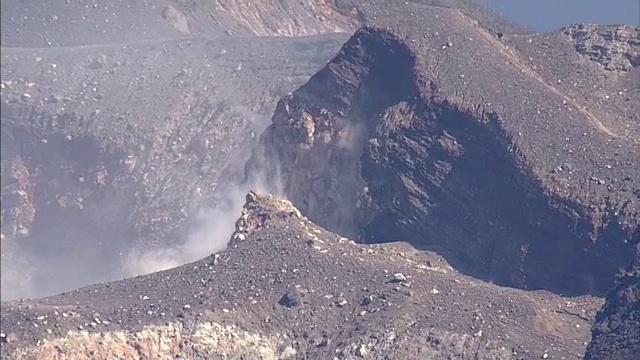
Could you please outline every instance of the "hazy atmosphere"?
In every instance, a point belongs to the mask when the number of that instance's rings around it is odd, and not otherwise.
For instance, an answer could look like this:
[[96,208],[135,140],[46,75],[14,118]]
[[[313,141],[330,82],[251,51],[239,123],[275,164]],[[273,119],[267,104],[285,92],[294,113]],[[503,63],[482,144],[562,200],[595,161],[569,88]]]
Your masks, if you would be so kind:
[[549,31],[572,23],[583,22],[609,24],[619,24],[640,25],[640,0],[610,0],[606,1],[600,0],[479,0],[489,9],[537,31]]

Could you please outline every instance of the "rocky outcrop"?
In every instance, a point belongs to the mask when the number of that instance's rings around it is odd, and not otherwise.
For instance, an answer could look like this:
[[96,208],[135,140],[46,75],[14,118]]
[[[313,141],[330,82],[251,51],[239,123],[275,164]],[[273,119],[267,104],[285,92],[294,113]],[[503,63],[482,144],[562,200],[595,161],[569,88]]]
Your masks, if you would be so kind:
[[[257,333],[250,333],[242,330],[233,325],[222,325],[218,323],[203,321],[192,327],[188,327],[178,323],[167,323],[163,325],[146,326],[138,331],[106,331],[102,333],[91,333],[80,330],[72,330],[64,337],[56,338],[49,342],[45,342],[38,346],[22,349],[9,359],[19,360],[34,359],[75,359],[79,358],[108,359],[115,358],[124,359],[147,358],[179,358],[187,356],[208,359],[228,358],[277,360],[284,359],[291,359],[295,353],[291,347],[287,346],[286,339],[279,338]],[[103,322],[98,319],[100,326]],[[184,347],[188,343],[188,350]],[[3,341],[7,341],[3,336]]]
[[241,217],[235,223],[235,230],[231,237],[229,244],[234,245],[245,240],[255,232],[262,228],[273,225],[274,221],[286,222],[287,221],[295,221],[295,219],[303,219],[301,213],[288,201],[279,199],[270,194],[264,195],[260,195],[251,190],[247,195],[245,204],[243,207]]
[[[362,28],[345,44],[340,53],[305,85],[278,103],[272,124],[261,137],[261,146],[247,165],[247,175],[262,169],[273,179],[284,179],[284,194],[316,222],[336,232],[368,242],[407,240],[419,248],[440,250],[456,266],[476,276],[502,284],[530,289],[542,288],[570,294],[601,293],[609,289],[615,272],[632,261],[635,245],[640,239],[638,196],[616,186],[639,182],[638,165],[638,149],[633,139],[616,139],[596,117],[545,80],[508,48],[459,13],[441,9],[424,21],[432,26],[413,33],[405,23],[401,35],[375,27]],[[600,158],[622,158],[629,166],[595,168],[591,163]],[[504,87],[516,83],[515,92],[527,91],[526,101],[520,96],[505,95]],[[589,147],[571,143],[573,139],[588,139]],[[445,31],[458,24],[456,36]],[[611,148],[612,142],[627,155]],[[480,73],[464,69],[483,69]]]
[[590,60],[600,64],[607,70],[614,71],[629,71],[635,67],[640,66],[640,27],[628,25],[614,27],[610,26],[587,24],[575,24],[562,29],[563,32],[570,37],[575,44],[576,51]]
[[23,237],[29,234],[29,229],[35,219],[35,209],[34,205],[35,187],[34,178],[29,169],[21,160],[17,159],[14,162],[8,161],[6,151],[2,163],[3,182],[2,193],[2,212],[0,216],[1,223],[0,230],[1,242],[8,238],[16,238]]
[[585,360],[632,360],[637,358],[640,351],[640,253],[634,265],[629,269],[623,270],[618,274],[615,287],[607,295],[606,302],[601,311],[597,314],[592,331],[592,339],[585,356]]

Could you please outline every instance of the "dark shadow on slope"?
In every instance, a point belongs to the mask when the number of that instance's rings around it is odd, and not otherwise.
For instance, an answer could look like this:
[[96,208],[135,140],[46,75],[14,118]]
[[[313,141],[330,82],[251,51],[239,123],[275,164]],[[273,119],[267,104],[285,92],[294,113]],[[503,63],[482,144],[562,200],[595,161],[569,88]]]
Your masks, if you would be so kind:
[[357,101],[355,114],[368,124],[377,126],[361,160],[361,173],[381,214],[369,222],[362,234],[365,242],[396,240],[399,234],[418,248],[435,250],[446,255],[453,265],[470,275],[502,285],[528,289],[545,289],[568,295],[591,293],[603,294],[610,288],[615,272],[633,260],[633,247],[640,239],[624,232],[613,213],[594,243],[592,238],[595,228],[587,219],[568,215],[583,212],[577,205],[545,193],[539,181],[529,171],[510,136],[503,132],[498,114],[481,115],[434,94],[427,99],[420,91],[419,79],[414,71],[416,58],[407,46],[391,37],[382,39],[374,37],[361,37],[362,47],[368,51],[368,75],[356,93]]
[[[566,210],[580,207],[546,194],[537,180],[527,169],[510,138],[500,131],[496,115],[490,116],[486,122],[444,99],[433,98],[426,104],[404,104],[403,114],[391,121],[382,119],[374,137],[381,147],[367,149],[362,159],[362,174],[379,206],[386,209],[364,229],[363,237],[368,242],[386,241],[390,239],[407,238],[416,248],[437,251],[446,256],[453,266],[470,275],[502,285],[528,289],[545,289],[565,295],[602,294],[610,288],[614,275],[621,265],[631,263],[633,256],[633,243],[622,240],[632,238],[621,229],[614,215],[594,243],[590,238],[594,227],[584,219],[571,217]],[[400,128],[390,122],[407,122],[406,117],[411,117],[410,126]]]
[[[634,246],[640,239],[620,227],[614,211],[600,224],[589,217],[588,204],[576,203],[547,192],[525,161],[528,154],[520,154],[510,134],[505,133],[499,114],[485,113],[480,106],[440,95],[435,80],[426,78],[411,47],[403,40],[386,30],[364,26],[349,40],[334,59],[291,96],[286,97],[277,105],[272,124],[261,137],[262,147],[256,150],[245,168],[247,176],[263,171],[272,182],[283,178],[285,195],[314,222],[334,232],[366,242],[409,241],[417,248],[437,251],[447,257],[451,264],[468,275],[502,285],[528,289],[545,289],[565,295],[602,294],[611,287],[616,270],[631,263]],[[346,147],[341,136],[355,128],[359,130]]]
[[[369,222],[375,229],[364,228],[364,239],[393,239],[391,232],[380,238],[379,228],[395,229],[406,237],[418,248],[437,247],[460,269],[472,275],[504,285],[528,289],[547,289],[561,294],[574,295],[587,293],[604,294],[610,287],[615,273],[633,260],[633,248],[640,238],[624,232],[615,214],[610,214],[602,229],[597,229],[581,206],[547,193],[525,163],[526,154],[520,154],[511,136],[503,131],[498,114],[480,114],[472,104],[461,105],[451,100],[437,96],[437,89],[427,98],[420,90],[419,79],[408,64],[416,62],[412,53],[401,44],[393,45],[407,50],[383,51],[375,41],[367,46],[376,55],[369,78],[380,82],[378,86],[363,85],[373,92],[383,90],[389,101],[383,108],[373,113],[377,127],[362,158],[362,175],[379,207],[384,210],[380,217]],[[367,107],[385,104],[379,100]]]
[[592,329],[592,338],[585,355],[585,360],[608,359],[636,359],[640,351],[640,258],[637,258],[635,264],[629,269],[624,269],[618,274],[616,284],[607,295],[605,304],[596,316],[595,323]]

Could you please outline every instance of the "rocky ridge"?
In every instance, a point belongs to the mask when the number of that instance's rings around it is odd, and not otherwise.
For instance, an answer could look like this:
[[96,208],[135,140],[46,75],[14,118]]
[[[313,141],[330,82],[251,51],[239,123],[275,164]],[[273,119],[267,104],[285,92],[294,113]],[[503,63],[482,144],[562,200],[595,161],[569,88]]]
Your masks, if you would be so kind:
[[351,31],[358,23],[348,9],[337,8],[332,1],[270,1],[255,3],[233,0],[201,1],[179,1],[167,0],[152,2],[128,3],[120,1],[77,1],[55,0],[44,3],[35,2],[30,4],[8,2],[2,3],[2,42],[4,47],[39,47],[46,48],[72,46],[96,46],[122,43],[122,38],[137,43],[153,42],[162,39],[188,38],[203,35],[210,37],[282,36],[308,36]]
[[[621,134],[615,122],[605,123],[581,101],[563,93],[508,47],[459,12],[449,9],[436,9],[425,14],[429,27],[405,26],[399,35],[379,27],[362,28],[346,43],[336,58],[302,87],[278,103],[272,124],[261,137],[261,146],[247,166],[247,174],[258,168],[286,180],[283,192],[313,220],[334,231],[369,242],[405,239],[419,248],[443,251],[452,262],[474,275],[506,285],[532,289],[542,288],[565,293],[604,293],[610,288],[614,274],[635,259],[635,246],[640,240],[640,199],[637,195],[640,121],[621,112],[609,114],[627,123],[626,132]],[[447,32],[455,23],[456,33]]]
[[1,307],[2,357],[12,359],[55,358],[159,358],[171,356],[203,358],[320,359],[354,359],[415,358],[496,359],[571,358],[583,353],[589,335],[588,326],[601,301],[593,297],[565,298],[546,292],[528,292],[495,286],[460,274],[435,253],[419,251],[404,243],[361,245],[319,227],[308,220],[289,202],[273,196],[250,192],[238,222],[237,231],[245,236],[242,240],[236,236],[228,249],[200,261],[169,270],[122,281],[99,284],[45,299],[2,302]]
[[562,29],[564,33],[572,38],[576,45],[576,51],[586,56],[591,60],[604,66],[605,70],[616,71],[629,71],[636,67],[640,66],[640,52],[638,49],[640,46],[640,28],[628,25],[615,27],[611,27],[589,24],[576,24]]
[[1,39],[4,47],[41,47],[45,48],[75,46],[91,47],[121,43],[123,38],[138,44],[160,40],[171,40],[201,36],[212,37],[289,36],[295,37],[336,33],[350,33],[362,25],[400,9],[407,16],[416,16],[409,9],[415,6],[432,6],[458,8],[480,21],[487,27],[501,33],[525,33],[529,30],[485,11],[471,0],[416,0],[412,1],[392,0],[383,2],[355,0],[268,0],[256,3],[241,0],[189,1],[162,0],[153,2],[131,3],[113,0],[105,1],[85,0],[81,1],[55,0],[44,3],[28,0],[21,3],[6,2],[2,4],[2,18]]

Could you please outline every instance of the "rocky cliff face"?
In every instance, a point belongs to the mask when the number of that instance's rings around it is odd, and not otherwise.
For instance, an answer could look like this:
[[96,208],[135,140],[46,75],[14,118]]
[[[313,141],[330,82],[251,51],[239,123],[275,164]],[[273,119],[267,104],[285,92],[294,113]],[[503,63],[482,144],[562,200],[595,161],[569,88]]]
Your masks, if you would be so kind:
[[631,268],[623,270],[618,274],[615,287],[609,292],[602,310],[597,314],[592,331],[593,337],[586,354],[585,360],[601,359],[606,360],[629,360],[637,358],[640,351],[640,257]]
[[[360,29],[329,64],[302,87],[278,103],[271,127],[261,136],[261,146],[247,166],[247,175],[265,166],[272,179],[284,178],[284,193],[312,219],[332,230],[370,242],[406,239],[420,249],[440,249],[457,266],[477,276],[506,285],[532,289],[543,288],[566,293],[601,293],[607,291],[618,268],[631,263],[640,237],[638,205],[640,200],[632,190],[639,181],[637,137],[619,138],[593,114],[545,80],[541,74],[519,59],[519,55],[456,13],[444,9],[428,21],[432,28],[399,36],[379,28]],[[451,33],[439,34],[440,23],[459,24],[457,38]],[[610,159],[619,165],[589,167],[597,159]],[[528,91],[528,95],[505,96],[505,87],[515,85],[513,92]],[[486,48],[496,48],[493,56]]]
[[606,70],[615,71],[629,71],[636,67],[640,66],[640,28],[632,26],[607,27],[599,25],[581,24],[578,24],[566,27],[562,30],[566,35],[570,36],[576,45],[576,51],[593,61],[602,65]]

